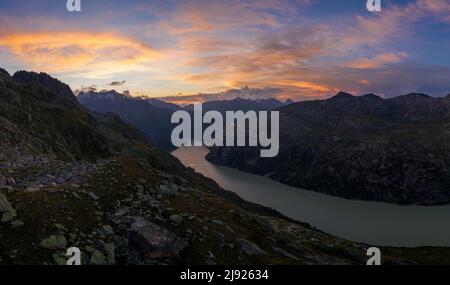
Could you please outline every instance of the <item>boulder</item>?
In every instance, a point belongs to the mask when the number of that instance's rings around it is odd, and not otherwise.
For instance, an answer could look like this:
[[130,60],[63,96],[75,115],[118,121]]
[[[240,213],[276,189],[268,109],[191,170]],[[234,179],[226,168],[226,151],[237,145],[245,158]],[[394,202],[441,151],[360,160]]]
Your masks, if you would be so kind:
[[59,185],[63,184],[67,181],[62,177],[58,177],[55,182]]
[[257,245],[245,239],[239,239],[238,241],[243,251],[247,254],[251,256],[254,255],[263,255],[268,254]]
[[130,245],[139,250],[145,257],[154,259],[155,258],[164,258],[177,256],[189,243],[174,233],[165,228],[139,217],[134,221],[128,230],[128,234]]
[[15,186],[16,184],[16,182],[14,178],[12,177],[7,177],[6,180],[8,185],[11,186]]
[[65,249],[67,244],[66,238],[64,236],[60,235],[53,235],[43,240],[42,240],[39,245],[40,247],[48,249],[54,249],[52,250],[59,249]]
[[54,262],[57,265],[61,265],[59,266],[67,265],[67,263],[66,258],[67,258],[65,254],[61,252],[57,252],[52,255]]
[[211,222],[218,225],[224,226],[226,224],[221,220],[212,220]]
[[176,184],[172,183],[165,185],[161,185],[159,186],[161,194],[172,196],[176,196],[178,192],[178,186]]
[[13,209],[10,203],[7,199],[3,194],[0,194],[0,213],[3,213],[12,211]]
[[103,225],[100,229],[99,227],[99,232],[104,235],[107,236],[111,236],[115,234],[114,231],[110,225]]
[[13,221],[10,223],[12,227],[12,228],[16,228],[24,226],[24,222],[23,222],[19,220],[14,220],[16,221]]
[[87,195],[89,196],[94,200],[98,200],[99,198],[96,194],[92,192],[88,192]]
[[70,172],[66,172],[68,173],[65,173],[63,178],[64,178],[65,181],[70,181],[73,177],[74,175]]
[[0,176],[0,187],[5,187],[7,185],[7,181],[5,176],[1,175]]
[[105,257],[103,253],[97,250],[95,250],[92,254],[90,260],[90,264],[93,265],[106,265],[107,263],[106,257]]
[[179,215],[171,215],[169,218],[171,221],[177,224],[181,224],[183,221],[183,217]]
[[104,250],[106,254],[106,259],[108,263],[112,265],[116,263],[115,256],[115,245],[112,243],[104,243],[103,246]]
[[11,210],[13,211],[9,211],[2,214],[0,222],[2,223],[6,223],[12,221],[17,215],[15,210]]

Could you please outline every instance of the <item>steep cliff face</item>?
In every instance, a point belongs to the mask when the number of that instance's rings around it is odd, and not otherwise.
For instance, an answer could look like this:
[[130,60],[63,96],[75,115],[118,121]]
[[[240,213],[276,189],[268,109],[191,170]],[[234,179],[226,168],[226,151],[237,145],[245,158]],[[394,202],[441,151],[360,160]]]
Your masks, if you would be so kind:
[[102,113],[106,113],[110,112],[119,115],[121,119],[142,131],[151,142],[157,146],[165,150],[173,150],[174,148],[170,140],[172,128],[171,120],[171,116],[174,111],[172,107],[171,109],[156,106],[146,100],[139,98],[133,98],[119,93],[115,91],[106,91],[102,92],[98,92],[82,93],[77,96],[78,101],[91,111]]
[[353,199],[373,200],[404,204],[437,204],[450,202],[450,178],[446,174],[450,169],[450,98],[433,98],[423,94],[411,94],[390,99],[384,99],[372,94],[358,97],[342,92],[330,99],[296,103],[279,109],[280,113],[280,154],[272,159],[258,157],[260,152],[252,148],[213,148],[207,158],[214,163],[227,165],[258,174],[267,175],[276,180],[297,187]]
[[53,93],[53,94],[63,98],[71,102],[76,102],[76,99],[72,91],[68,85],[63,83],[56,79],[45,73],[39,73],[24,71],[18,71],[12,76],[16,82],[42,87]]
[[[68,86],[44,74],[20,72],[16,77],[10,77],[6,84],[6,90],[0,106],[0,111],[2,139],[3,156],[14,153],[19,148],[31,153],[45,154],[60,159],[67,160],[95,158],[109,154],[108,145],[109,143],[105,135],[98,131],[98,122],[75,101]],[[59,93],[60,89],[64,92]]]
[[2,135],[0,142],[2,149],[0,160],[11,161],[20,156],[44,156],[50,159],[70,162],[82,160],[93,161],[110,157],[116,155],[130,154],[139,155],[141,146],[145,144],[147,154],[151,154],[155,162],[166,161],[169,168],[175,165],[182,166],[174,159],[169,157],[149,144],[146,138],[141,132],[125,123],[115,114],[97,114],[91,113],[78,103],[67,85],[43,73],[39,73],[21,71],[12,77],[4,70],[0,77],[5,84],[5,89],[0,106],[0,131]]

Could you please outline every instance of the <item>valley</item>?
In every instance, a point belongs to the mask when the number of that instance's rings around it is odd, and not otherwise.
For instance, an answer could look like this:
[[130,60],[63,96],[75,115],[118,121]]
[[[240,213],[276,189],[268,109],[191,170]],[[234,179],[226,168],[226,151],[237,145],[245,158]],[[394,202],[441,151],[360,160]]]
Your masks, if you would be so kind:
[[[334,215],[336,231],[315,221],[311,217],[321,218],[317,213],[305,211],[296,214],[274,205],[270,201],[284,201],[278,192],[268,197],[254,191],[256,199],[245,196],[253,191],[249,183],[243,188],[236,183],[228,184],[216,176],[212,176],[218,183],[189,168],[198,162],[186,163],[187,168],[169,154],[152,144],[144,133],[126,123],[116,114],[90,112],[77,102],[68,86],[44,73],[20,72],[12,76],[0,69],[1,80],[7,92],[0,105],[0,124],[2,152],[0,158],[0,238],[0,264],[65,264],[65,248],[76,246],[81,250],[83,264],[366,264],[366,250],[374,244],[383,246],[385,264],[431,263],[437,260],[447,264],[448,256],[446,248],[434,247],[405,248],[404,246],[447,245],[443,240],[448,240],[445,231],[438,232],[439,222],[438,217],[448,216],[441,213],[434,217],[436,228],[420,228],[420,224],[412,224],[408,227],[423,233],[403,242],[387,235],[372,239],[346,232],[351,227],[361,227],[360,233],[371,234],[355,220],[348,226],[343,225],[338,215],[340,202],[331,202],[338,208],[323,212],[311,196],[306,204],[294,205],[297,200],[286,197],[294,207],[300,209],[315,208],[325,217]],[[233,176],[252,183],[243,173],[233,172]],[[276,191],[288,186],[272,187],[269,181],[261,182]],[[291,194],[303,196],[309,192],[289,190]],[[425,223],[430,217],[419,211],[418,215]],[[430,259],[425,259],[421,255],[425,250]],[[350,202],[343,202],[343,207],[349,209]],[[415,236],[414,231],[400,232]],[[205,153],[196,156],[204,160]]]
[[192,168],[215,181],[222,187],[227,190],[235,193],[247,201],[272,208],[292,219],[306,222],[315,228],[338,237],[379,246],[415,247],[430,246],[439,246],[446,247],[450,246],[450,232],[446,229],[447,218],[450,214],[450,205],[430,206],[404,206],[378,202],[346,199],[293,187],[274,181],[269,178],[244,172],[224,166],[214,165],[205,159],[209,149],[198,147],[183,147],[171,153],[187,166]]
[[[125,264],[190,264],[364,264],[367,245],[337,238],[313,229],[309,225],[291,220],[271,209],[247,202],[230,192],[224,190],[213,181],[183,166],[178,160],[151,145],[141,132],[123,122],[117,115],[90,113],[76,102],[75,97],[66,96],[70,90],[68,86],[44,73],[25,72],[12,76],[0,69],[0,81],[6,85],[7,95],[0,103],[1,154],[0,159],[0,239],[0,264],[66,264],[66,248],[78,247],[82,254],[82,264],[100,265]],[[386,262],[394,264],[403,262],[401,257],[387,255]]]

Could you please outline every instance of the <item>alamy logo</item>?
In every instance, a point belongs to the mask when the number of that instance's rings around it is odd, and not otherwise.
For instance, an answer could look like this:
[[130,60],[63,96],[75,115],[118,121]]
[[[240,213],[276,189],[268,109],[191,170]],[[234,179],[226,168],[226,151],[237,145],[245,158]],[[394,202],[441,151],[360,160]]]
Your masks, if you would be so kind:
[[79,248],[76,247],[72,247],[67,250],[66,256],[70,257],[69,258],[66,263],[66,265],[81,265],[81,252]]
[[[188,146],[205,146],[209,147],[218,146],[237,147],[249,146],[254,147],[259,146],[262,148],[260,152],[260,157],[275,157],[279,151],[279,111],[270,111],[270,117],[267,111],[249,111],[245,113],[242,111],[227,111],[225,121],[221,112],[215,111],[209,111],[203,114],[202,109],[202,104],[194,104],[194,121],[192,122],[190,113],[186,111],[181,110],[174,112],[171,119],[171,123],[179,125],[173,129],[171,137],[172,143],[175,147]],[[203,124],[209,124],[209,125],[203,132]],[[192,138],[192,125],[194,126]],[[270,127],[268,122],[270,118]],[[248,137],[248,142],[245,141]]]
[[381,265],[381,252],[379,248],[375,247],[372,247],[367,250],[367,256],[371,257],[367,260],[367,265]]
[[68,11],[71,12],[80,12],[81,10],[81,0],[68,0],[66,6]]
[[368,11],[371,12],[378,12],[382,11],[381,2],[381,0],[368,0],[366,6]]

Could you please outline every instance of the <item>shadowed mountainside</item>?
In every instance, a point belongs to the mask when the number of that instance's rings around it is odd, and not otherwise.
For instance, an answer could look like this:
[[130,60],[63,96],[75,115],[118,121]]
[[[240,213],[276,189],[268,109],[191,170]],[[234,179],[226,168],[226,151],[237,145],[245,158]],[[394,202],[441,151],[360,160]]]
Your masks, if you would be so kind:
[[101,92],[80,93],[77,97],[78,101],[92,111],[100,113],[114,113],[120,116],[121,119],[142,131],[152,143],[165,150],[173,150],[174,148],[170,139],[172,129],[171,118],[174,108],[171,104],[172,109],[164,108],[168,105],[161,103],[156,106],[156,100],[150,101],[140,98],[133,98],[119,93],[115,91],[105,91]]
[[213,148],[207,157],[211,162],[238,168],[245,171],[268,176],[283,183],[298,187],[352,199],[372,200],[403,204],[438,204],[450,202],[450,179],[448,175],[450,168],[450,96],[443,98],[433,98],[424,94],[410,94],[389,99],[384,99],[372,94],[356,97],[343,91],[330,99],[301,102],[279,108],[280,116],[280,152],[278,156],[270,159],[259,157],[259,150],[255,148]]
[[[174,111],[183,110],[193,113],[193,105],[188,105],[183,108],[174,104],[164,102],[157,99],[133,97],[124,95],[113,90],[111,91],[80,93],[77,97],[78,101],[92,111],[100,113],[106,113],[110,112],[119,115],[123,120],[142,131],[151,142],[165,150],[169,151],[175,149],[171,142],[171,133],[175,125],[171,123],[171,117]],[[203,103],[203,112],[214,110],[224,113],[227,111],[236,111],[241,110],[245,112],[252,110],[256,111],[267,110],[271,110],[285,105],[291,103],[290,101],[284,103],[275,99],[269,99],[255,100],[236,98],[236,99],[225,101],[213,101]]]

